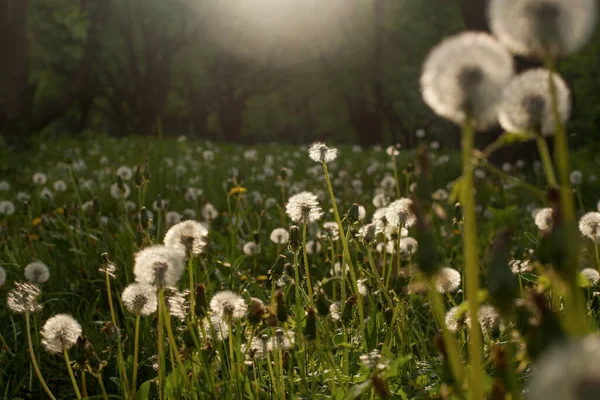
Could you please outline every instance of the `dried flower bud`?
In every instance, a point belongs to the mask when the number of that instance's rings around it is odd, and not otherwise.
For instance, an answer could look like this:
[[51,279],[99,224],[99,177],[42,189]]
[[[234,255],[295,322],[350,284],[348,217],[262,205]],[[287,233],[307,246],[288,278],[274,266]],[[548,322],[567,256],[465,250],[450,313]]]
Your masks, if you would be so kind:
[[265,313],[265,307],[263,301],[257,298],[252,297],[250,303],[248,311],[248,320],[253,324],[257,324],[261,322]]
[[316,339],[316,314],[315,310],[311,307],[307,308],[306,323],[304,329],[304,335],[307,340],[311,340]]
[[277,290],[275,294],[276,310],[277,319],[282,323],[286,322],[288,318],[288,312],[286,307],[283,293],[281,290]]

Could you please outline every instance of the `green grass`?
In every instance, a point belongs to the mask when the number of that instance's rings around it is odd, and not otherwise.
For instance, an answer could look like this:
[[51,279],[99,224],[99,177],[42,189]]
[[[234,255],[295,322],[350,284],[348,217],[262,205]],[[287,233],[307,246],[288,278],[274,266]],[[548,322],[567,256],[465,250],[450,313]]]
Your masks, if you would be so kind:
[[[245,318],[233,324],[233,332],[227,340],[204,340],[189,312],[185,320],[169,319],[189,385],[184,383],[168,343],[163,344],[166,367],[166,398],[371,398],[388,394],[391,398],[408,399],[441,398],[443,392],[460,399],[465,388],[454,380],[437,337],[443,331],[434,314],[432,301],[439,301],[444,312],[462,303],[463,291],[430,297],[421,289],[428,284],[418,271],[419,254],[399,259],[376,248],[382,237],[369,248],[355,237],[359,228],[370,221],[376,209],[372,200],[385,175],[394,176],[393,160],[381,149],[359,150],[341,146],[338,159],[328,167],[354,270],[357,280],[363,279],[366,291],[354,305],[346,299],[355,293],[355,284],[348,273],[345,282],[332,269],[343,257],[343,243],[320,234],[324,222],[335,221],[321,165],[308,159],[307,148],[278,145],[250,147],[132,137],[120,140],[102,137],[37,142],[32,150],[18,153],[1,149],[2,177],[11,187],[0,193],[0,200],[11,200],[17,209],[13,215],[0,215],[0,260],[8,279],[0,289],[2,303],[16,282],[24,281],[23,268],[33,260],[41,260],[50,268],[50,280],[40,285],[42,311],[31,315],[33,346],[43,377],[56,398],[72,399],[75,395],[62,355],[48,355],[40,344],[40,327],[55,313],[71,313],[81,324],[103,366],[100,371],[79,364],[75,347],[69,352],[80,390],[84,367],[86,391],[90,398],[102,398],[99,376],[112,399],[126,397],[125,379],[131,384],[133,364],[135,317],[126,312],[119,297],[124,287],[133,281],[133,256],[140,248],[160,242],[169,226],[165,212],[174,211],[203,222],[202,209],[209,201],[220,213],[211,223],[206,251],[192,261],[195,283],[206,284],[206,301],[222,289],[263,300],[273,314],[285,310],[288,319],[265,316],[255,325]],[[527,164],[506,174],[480,167],[487,175],[475,178],[479,254],[485,268],[481,268],[481,286],[486,289],[495,253],[489,248],[497,229],[512,228],[512,237],[501,249],[508,259],[529,260],[534,271],[506,278],[518,281],[520,297],[528,299],[532,290],[550,297],[553,275],[539,256],[544,243],[531,217],[532,208],[543,207],[543,173]],[[442,149],[427,152],[430,168],[429,178],[415,174],[416,152],[402,151],[396,159],[401,196],[412,196],[407,187],[418,181],[418,200],[432,233],[430,241],[420,241],[420,253],[436,253],[439,266],[453,267],[464,275],[461,228],[449,185],[461,175],[459,154]],[[528,378],[527,365],[537,354],[527,346],[534,337],[524,309],[513,309],[519,316],[505,314],[503,324],[484,331],[484,390],[488,393],[500,383],[518,399]],[[324,305],[339,303],[340,320],[317,312],[313,333],[302,311],[309,306],[302,251],[297,256],[300,285],[296,288],[293,251],[268,240],[272,229],[293,225],[283,210],[289,196],[304,189],[316,193],[325,214],[319,222],[308,226],[307,239],[321,243],[321,250],[307,255],[312,284]],[[0,331],[8,348],[0,354],[0,398],[44,398],[44,391],[33,371],[27,350],[25,319],[0,306]],[[138,398],[151,398],[158,373],[152,368],[157,350],[157,314],[140,320]],[[278,327],[297,332],[293,347],[271,352],[264,358],[246,358],[241,346],[253,335],[272,337]],[[132,193],[125,201],[111,198],[110,186],[116,182],[116,170],[123,165],[133,168],[148,162],[151,175],[139,197],[134,178],[125,181]],[[584,181],[575,194],[583,201],[577,215],[595,208],[597,185],[589,179],[595,165],[583,151],[580,157],[571,156],[584,173]],[[119,268],[110,283],[117,325],[121,328],[120,346],[105,333],[111,317],[105,275],[98,271],[103,265],[102,252]],[[468,359],[468,328],[460,327],[452,336],[464,364]],[[138,235],[139,211],[143,205],[153,213],[151,227]],[[366,217],[352,225],[345,215],[354,202],[365,207]],[[241,246],[251,240],[260,242],[260,254],[246,257]],[[381,352],[380,368],[369,366],[364,356],[376,349]],[[31,178],[37,171],[47,175],[47,184],[36,187]],[[153,210],[152,203],[159,198],[169,201],[166,211]],[[99,209],[84,212],[79,205],[95,199]],[[282,291],[284,303],[277,308],[273,295],[275,286]],[[123,352],[126,379],[119,373],[118,348]],[[497,300],[485,290],[480,293],[482,302],[496,304]],[[196,199],[185,198],[189,187],[203,190]],[[58,179],[68,184],[64,193],[52,189]],[[281,187],[280,171],[284,167],[292,172]],[[179,284],[181,290],[191,287],[186,272]],[[53,192],[53,200],[39,196],[45,186]],[[385,194],[389,200],[397,199],[396,188],[390,187]],[[509,363],[499,366],[497,354],[507,354]],[[20,191],[29,194],[29,201],[14,200]],[[390,278],[378,283],[376,275],[390,272]],[[594,256],[589,256],[585,266],[597,268]],[[584,254],[593,255],[594,247],[585,242]],[[588,312],[590,322],[598,321],[594,310]],[[231,189],[243,187],[244,193],[232,195]],[[285,262],[276,265],[279,254],[285,255]],[[69,173],[70,166],[77,186],[76,192]],[[593,288],[582,289],[590,299]],[[416,228],[410,228],[409,236],[417,236]],[[213,159],[205,158],[206,151],[213,152]],[[506,262],[498,268],[509,271]]]

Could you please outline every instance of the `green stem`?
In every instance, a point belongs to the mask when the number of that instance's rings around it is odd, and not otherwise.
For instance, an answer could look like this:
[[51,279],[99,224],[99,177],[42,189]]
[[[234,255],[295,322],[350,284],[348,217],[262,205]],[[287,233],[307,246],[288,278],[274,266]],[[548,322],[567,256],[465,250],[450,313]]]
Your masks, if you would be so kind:
[[169,312],[166,308],[164,296],[159,300],[163,302],[162,312],[163,311],[162,317],[164,318],[165,327],[166,327],[169,345],[174,357],[181,376],[186,386],[190,385],[186,372],[185,368],[182,362],[172,329],[170,321],[170,316]]
[[[129,384],[125,364],[123,359],[120,332],[119,333],[117,343],[117,353],[119,368],[119,374],[122,379],[124,383],[124,389],[126,393],[129,393]],[[105,266],[105,281],[107,289],[107,294],[109,305],[111,320],[115,328],[118,332],[119,330],[116,320],[116,316],[113,305],[112,299],[112,295],[110,281],[110,277],[108,271],[108,266]]]
[[305,273],[307,282],[308,292],[309,304],[313,309],[315,307],[313,297],[312,285],[310,275],[310,268],[308,262],[306,247],[307,237],[307,225],[303,224],[302,240],[303,256],[303,260],[305,269]]
[[79,400],[82,398],[75,378],[73,371],[71,367],[67,349],[63,348],[63,353],[68,372],[77,398]]
[[29,353],[32,364],[38,379],[40,383],[51,400],[57,400],[51,392],[44,380],[40,370],[34,353],[30,330],[29,313],[26,309],[25,317],[26,323],[26,327]]
[[394,175],[396,183],[396,194],[397,198],[400,198],[401,196],[400,183],[398,171],[397,162],[396,156],[392,156],[392,161],[393,165]]
[[140,315],[136,315],[135,329],[134,338],[134,351],[132,379],[131,394],[131,399],[135,399],[137,387],[138,360],[139,352],[139,335],[140,319]]
[[539,152],[545,172],[547,179],[548,185],[551,187],[557,187],[557,181],[553,166],[552,161],[545,138],[540,134],[536,134],[536,140]]
[[165,371],[166,363],[164,351],[164,343],[163,320],[162,315],[163,311],[164,297],[164,289],[159,287],[158,292],[158,299],[159,297],[158,305],[157,340],[158,362],[158,382],[159,398],[164,399],[165,381],[166,372]]
[[191,254],[188,260],[189,289],[190,293],[190,308],[191,312],[190,313],[192,321],[193,323],[196,319],[195,308],[195,284],[194,280],[193,261]]
[[102,395],[104,400],[108,400],[109,399],[102,379],[102,375],[98,373],[97,378],[98,382],[101,389]]
[[484,399],[483,388],[482,353],[482,335],[478,318],[478,306],[477,295],[479,288],[479,269],[477,233],[474,196],[473,191],[473,166],[471,160],[474,141],[474,131],[470,118],[467,118],[462,129],[462,145],[463,179],[461,190],[461,199],[464,215],[464,243],[463,247],[466,272],[466,296],[471,322],[469,350],[471,369],[471,391],[473,400]]

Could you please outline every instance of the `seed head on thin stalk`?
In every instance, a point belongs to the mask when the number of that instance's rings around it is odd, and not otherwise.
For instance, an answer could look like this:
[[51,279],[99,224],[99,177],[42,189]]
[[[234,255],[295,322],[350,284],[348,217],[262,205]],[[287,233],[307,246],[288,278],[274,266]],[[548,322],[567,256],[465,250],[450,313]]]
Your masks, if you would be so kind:
[[21,283],[16,283],[13,289],[8,293],[7,300],[7,306],[12,312],[20,314],[25,314],[26,312],[33,313],[41,310],[42,306],[38,304],[37,299],[40,293],[40,289],[36,286],[26,282]]
[[444,267],[437,272],[437,275],[435,281],[435,287],[438,292],[443,294],[448,293],[452,293],[456,291],[460,288],[461,282],[461,274],[456,270],[452,268]]
[[412,204],[412,200],[408,198],[402,198],[391,203],[386,209],[385,213],[385,217],[389,224],[395,227],[402,228],[409,228],[415,225],[416,221],[416,217],[411,209]]
[[185,253],[181,250],[160,245],[156,245],[145,248],[135,255],[134,274],[137,282],[148,284],[160,288],[175,287],[183,274]]
[[79,336],[81,335],[82,331],[81,325],[69,314],[57,314],[46,321],[41,330],[42,340],[41,342],[46,351],[52,354],[59,354],[75,345]]
[[324,143],[319,142],[315,142],[310,146],[309,151],[309,156],[313,161],[322,163],[326,163],[333,162],[337,157],[337,148],[331,148],[327,147]]
[[552,208],[544,208],[536,211],[534,215],[534,219],[535,223],[539,230],[544,232],[551,231],[553,227],[554,220],[553,216],[554,212]]
[[[502,128],[509,132],[530,132],[542,134],[546,136],[553,135],[555,128],[555,121],[552,109],[552,102],[549,81],[550,71],[540,68],[529,70],[515,77],[504,90],[501,102],[498,111],[498,118]],[[553,73],[552,77],[557,93],[558,111],[563,125],[569,118],[571,110],[571,101],[570,92],[565,82],[559,75]]]
[[514,53],[524,56],[542,59],[548,54],[554,57],[565,56],[576,52],[584,46],[593,34],[598,11],[595,0],[493,0],[489,2],[488,15],[492,32]]
[[276,228],[271,232],[270,236],[270,240],[275,243],[278,244],[285,244],[289,241],[290,235],[288,231],[284,228]]
[[589,282],[590,286],[596,286],[597,284],[600,280],[600,274],[596,269],[592,268],[585,268],[580,272],[583,277]]
[[24,275],[27,281],[34,284],[40,284],[44,283],[48,280],[50,276],[50,272],[48,267],[43,263],[39,261],[35,261],[28,264],[24,269]]
[[121,298],[126,309],[134,315],[149,316],[157,310],[157,299],[156,288],[150,285],[135,282],[129,285],[124,289]]
[[286,206],[286,212],[293,222],[305,224],[319,220],[323,214],[323,212],[318,202],[317,196],[310,192],[304,191],[290,197]]
[[588,212],[581,217],[579,221],[579,229],[582,235],[591,239],[596,242],[600,241],[600,212]]
[[169,247],[184,251],[190,256],[196,256],[201,253],[206,245],[206,241],[208,234],[208,229],[200,222],[191,220],[187,220],[174,225],[166,232],[164,239],[164,244]]
[[245,316],[248,308],[244,298],[237,294],[231,291],[221,291],[214,294],[210,302],[210,308],[214,315],[219,316],[225,319],[230,318],[234,321],[241,319]]
[[447,39],[436,46],[429,54],[424,64],[420,81],[423,99],[438,114],[460,125],[465,124],[468,115],[472,120],[473,125],[477,128],[484,129],[496,123],[496,111],[503,89],[513,76],[513,63],[512,56],[498,41],[488,34],[482,33],[466,32]]

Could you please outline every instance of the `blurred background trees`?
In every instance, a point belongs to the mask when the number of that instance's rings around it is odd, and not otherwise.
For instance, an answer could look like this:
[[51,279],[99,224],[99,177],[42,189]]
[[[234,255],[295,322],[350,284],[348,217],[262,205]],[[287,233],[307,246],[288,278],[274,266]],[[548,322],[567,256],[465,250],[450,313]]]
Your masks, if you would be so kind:
[[[175,135],[241,142],[281,141],[300,142],[322,139],[366,145],[397,142],[407,147],[414,145],[414,131],[426,128],[429,136],[451,146],[459,138],[453,127],[434,117],[421,100],[419,89],[420,68],[427,53],[441,38],[464,29],[485,29],[483,0],[287,0],[0,0],[0,132],[10,143],[42,131],[46,135],[86,132],[125,135]],[[600,126],[600,34],[586,49],[560,66],[576,95],[576,109],[571,125],[577,144],[595,142]]]

